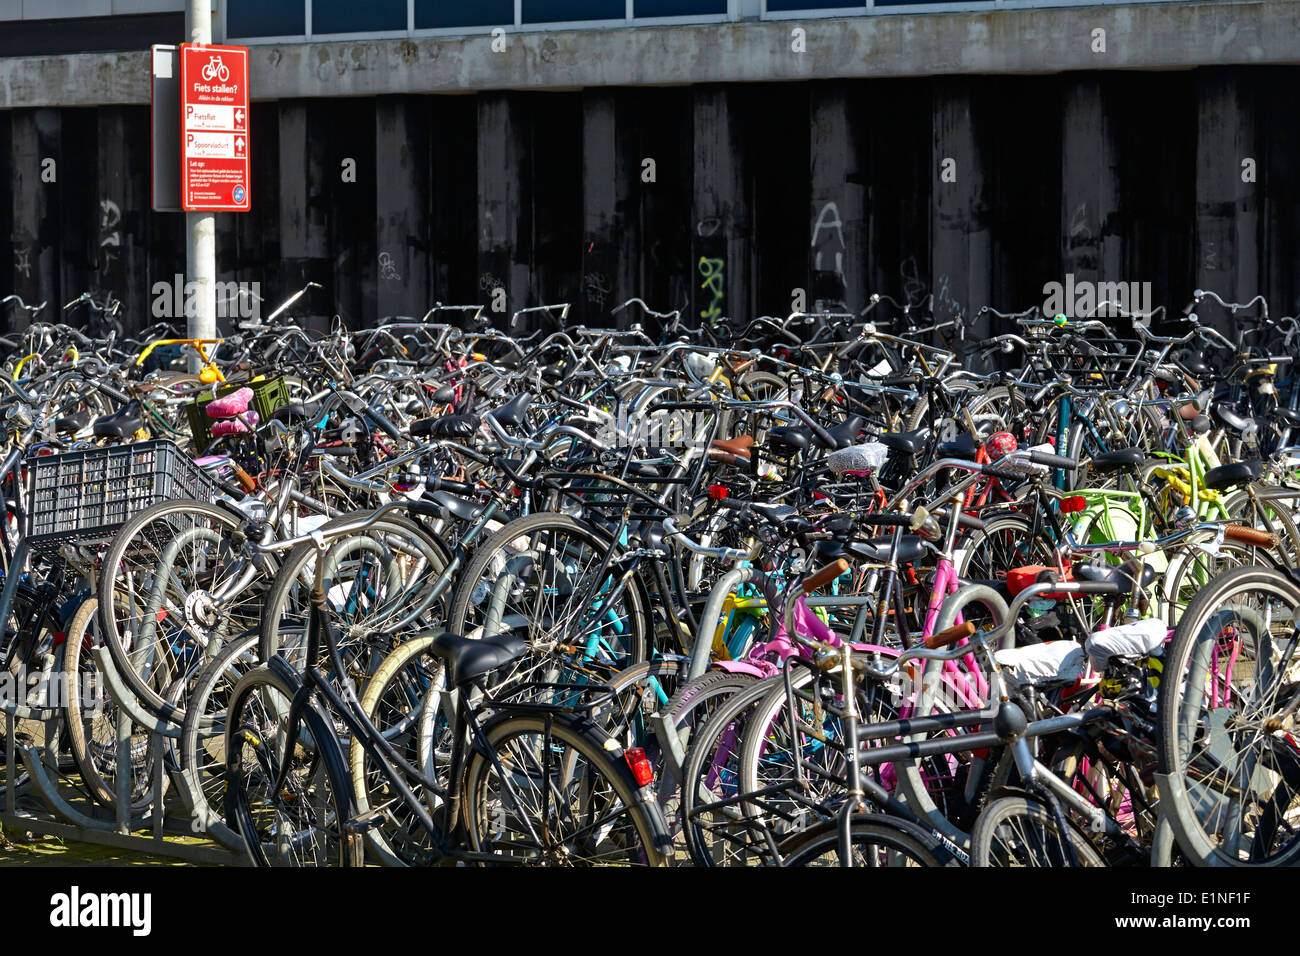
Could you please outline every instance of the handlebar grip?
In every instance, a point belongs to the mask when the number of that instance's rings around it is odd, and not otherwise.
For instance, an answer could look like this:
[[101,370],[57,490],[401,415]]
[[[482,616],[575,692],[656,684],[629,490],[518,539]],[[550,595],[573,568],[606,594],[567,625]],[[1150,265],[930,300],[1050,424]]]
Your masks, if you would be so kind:
[[981,466],[981,473],[986,476],[1014,482],[1019,482],[1023,480],[1028,476],[1025,473],[1005,468],[999,468],[995,462]]
[[472,485],[464,482],[443,478],[435,478],[426,482],[426,490],[431,492],[440,490],[467,496],[476,494],[476,488]]
[[1062,593],[1099,594],[1121,594],[1120,584],[1116,582],[1068,582],[1060,585]]
[[234,476],[245,493],[252,494],[257,490],[257,481],[236,462],[232,459],[230,463],[232,467],[232,471]]
[[862,525],[885,527],[910,527],[912,520],[912,516],[904,514],[869,514],[858,517],[858,523]]
[[1029,461],[1046,466],[1071,471],[1075,470],[1078,464],[1076,460],[1063,456],[1032,449],[1029,449]]
[[1277,546],[1278,540],[1275,534],[1257,529],[1231,524],[1224,527],[1224,539],[1244,544],[1271,549]]
[[721,509],[737,511],[744,511],[749,509],[753,502],[739,499],[725,498],[714,499],[716,504]]
[[846,559],[840,558],[803,580],[801,587],[805,594],[809,594],[827,584],[850,570],[851,565]]
[[357,454],[357,450],[354,446],[344,445],[338,445],[336,446],[316,446],[313,450],[314,454],[335,456],[342,457],[352,457]]
[[962,511],[958,515],[958,523],[959,527],[980,531],[985,530],[986,524],[982,519]]
[[926,647],[933,650],[938,649],[971,637],[975,634],[977,629],[975,624],[971,622],[964,622],[927,637],[924,642]]

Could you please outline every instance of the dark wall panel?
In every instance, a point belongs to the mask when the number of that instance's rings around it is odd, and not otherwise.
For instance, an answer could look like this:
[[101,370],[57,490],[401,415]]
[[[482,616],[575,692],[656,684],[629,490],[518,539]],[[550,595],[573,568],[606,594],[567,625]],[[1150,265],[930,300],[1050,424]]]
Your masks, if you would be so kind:
[[[1152,283],[1152,302],[1178,310],[1198,286],[1243,299],[1264,291],[1275,315],[1300,311],[1300,104],[1292,94],[1300,69],[1242,67],[1171,73],[1098,73],[943,80],[922,79],[281,101],[253,105],[253,209],[248,215],[218,214],[219,279],[261,283],[265,311],[311,279],[325,286],[303,311],[322,327],[336,313],[355,326],[389,315],[421,315],[434,303],[491,305],[495,288],[505,290],[504,315],[536,303],[571,302],[573,321],[600,324],[638,320],[634,309],[614,319],[609,310],[634,295],[658,309],[682,308],[688,328],[717,315],[787,314],[793,289],[805,289],[807,306],[863,308],[874,292],[918,305],[934,295],[941,320],[959,312],[970,322],[985,303],[1010,312],[1041,304],[1043,284],[1064,278]],[[148,107],[0,111],[0,290],[58,306],[86,289],[123,299],[129,326],[152,323],[152,285],[185,270],[185,216],[148,210]],[[957,183],[942,182],[942,163],[957,159]],[[42,182],[42,160],[57,162],[57,181]],[[968,331],[971,339],[1001,329],[994,323]],[[344,181],[343,160],[355,161],[354,181]],[[1250,159],[1254,182],[1241,178]]]

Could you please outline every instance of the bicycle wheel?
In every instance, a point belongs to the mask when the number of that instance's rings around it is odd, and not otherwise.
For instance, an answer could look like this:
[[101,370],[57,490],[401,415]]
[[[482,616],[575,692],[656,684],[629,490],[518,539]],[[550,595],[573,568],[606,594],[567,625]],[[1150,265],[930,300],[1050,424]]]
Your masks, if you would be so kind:
[[[985,765],[968,754],[959,752],[926,760],[899,760],[893,764],[898,779],[897,786],[910,808],[947,838],[960,846],[967,844],[975,810],[970,796],[980,791],[978,778],[971,780],[971,774]],[[981,663],[968,656],[949,663],[925,660],[918,682],[909,678],[904,684],[912,716],[929,716],[982,707],[985,702],[979,691],[980,682],[988,680]],[[965,585],[945,601],[934,626],[936,632],[952,627],[959,615],[986,628],[1004,622],[1009,609],[998,592],[984,585]],[[925,739],[925,735],[911,735],[905,742],[916,742]],[[950,731],[948,735],[958,735],[969,731]]]
[[762,700],[776,687],[784,686],[778,675],[757,682],[730,697],[693,736],[682,776],[681,793],[681,816],[684,841],[691,860],[696,866],[773,865],[774,836],[767,821],[753,819],[746,811],[747,804],[742,800],[740,761],[750,718]]
[[[440,709],[439,694],[444,685],[445,664],[427,652],[435,636],[418,637],[403,644],[386,657],[365,688],[360,702],[364,711],[397,753],[432,779],[444,784],[449,766],[450,736],[421,751],[421,738],[427,706],[435,717]],[[400,799],[366,747],[353,736],[349,750],[351,778],[359,815],[380,808],[384,818],[366,832],[366,842],[373,857],[386,866],[410,866],[427,857],[433,838]],[[439,795],[425,792],[408,779],[416,795],[423,798],[431,815],[441,802]],[[444,737],[445,728],[426,728],[431,735]]]
[[1160,770],[1167,775],[1169,793],[1161,800],[1186,854],[1216,865],[1291,865],[1300,860],[1300,750],[1294,713],[1300,693],[1300,586],[1284,572],[1244,566],[1218,575],[1189,605],[1166,652],[1158,705]]
[[[176,721],[184,720],[183,709],[167,703],[159,693],[193,656],[205,653],[213,657],[221,645],[259,624],[265,577],[249,564],[231,538],[244,519],[211,503],[188,500],[164,501],[138,515],[120,529],[104,558],[98,593],[103,638],[126,685],[152,714]],[[224,588],[232,593],[220,597]]]
[[[378,664],[370,659],[372,650],[384,654],[409,633],[430,629],[445,616],[446,594],[435,597],[431,589],[448,562],[444,548],[413,522],[399,517],[387,517],[365,531],[335,540],[327,552],[326,596],[331,618],[340,630],[340,655],[355,669],[353,676],[364,680]],[[283,561],[268,590],[260,627],[261,639],[259,654],[264,662],[279,652],[296,668],[301,661],[317,557],[316,545],[309,543],[295,548]],[[351,514],[324,526],[354,518]]]
[[[952,864],[953,858],[944,849],[939,840],[905,821],[880,814],[857,814],[851,822],[850,842],[852,855],[852,866],[867,868],[894,867],[939,867]],[[838,820],[827,820],[788,838],[780,847],[782,865],[788,867],[840,866],[842,862],[840,848],[840,825]]]
[[[81,603],[68,625],[63,660],[63,679],[64,707],[69,747],[83,782],[94,799],[111,809],[118,804],[117,783],[119,771],[118,719],[121,712],[104,687],[90,649],[101,644],[97,617],[98,599],[91,597]],[[152,802],[153,763],[149,730],[132,722],[130,726],[129,754],[131,778],[130,804],[132,814],[144,811]]]
[[197,676],[188,701],[180,741],[180,764],[182,772],[189,778],[194,818],[225,843],[232,835],[223,822],[226,787],[225,767],[226,763],[225,734],[227,711],[232,691],[242,676],[258,665],[256,651],[258,635],[250,630],[242,637],[226,645],[218,656],[209,662]]
[[664,866],[663,848],[667,838],[653,795],[639,787],[618,746],[589,721],[564,714],[536,715],[504,715],[490,721],[483,729],[491,756],[476,750],[469,759],[464,776],[464,821],[471,850],[499,854],[504,862],[567,866],[600,865]]
[[971,836],[971,863],[977,867],[1054,867],[1069,866],[1071,845],[1080,866],[1102,867],[1107,864],[1080,829],[1066,820],[1067,833],[1063,833],[1054,814],[1039,801],[1019,796],[1003,796],[989,802],[977,820]]
[[539,513],[511,521],[478,546],[460,577],[446,622],[451,632],[469,635],[488,624],[488,612],[495,607],[501,619],[492,626],[517,632],[532,647],[532,654],[515,665],[515,677],[526,681],[534,668],[554,666],[548,659],[556,651],[570,659],[578,669],[595,663],[613,672],[644,660],[650,632],[649,599],[640,578],[634,574],[620,594],[609,601],[622,576],[612,563],[600,581],[593,581],[598,567],[617,546],[593,527],[566,514]]
[[[261,666],[244,675],[234,689],[229,706],[225,741],[227,786],[226,805],[227,824],[241,836],[247,853],[258,867],[280,866],[293,867],[360,866],[363,858],[363,840],[346,829],[355,812],[343,754],[328,722],[312,706],[305,709],[295,729],[288,726],[289,709],[294,690],[269,668]],[[288,769],[280,787],[272,789],[287,761]],[[298,733],[292,751],[287,751],[291,729]]]

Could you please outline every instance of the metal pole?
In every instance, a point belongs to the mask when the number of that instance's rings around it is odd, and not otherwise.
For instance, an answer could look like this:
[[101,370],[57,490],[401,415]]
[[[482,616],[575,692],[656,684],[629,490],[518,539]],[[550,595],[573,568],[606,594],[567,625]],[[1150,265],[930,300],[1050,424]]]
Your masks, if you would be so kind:
[[[188,212],[186,216],[187,226],[187,271],[192,288],[194,307],[192,316],[187,308],[187,335],[193,338],[216,338],[215,282],[216,276],[215,245],[215,215],[210,212]],[[212,37],[210,0],[190,0],[188,14],[188,32],[190,43],[211,44]],[[198,372],[202,364],[197,354],[190,354],[190,372]]]

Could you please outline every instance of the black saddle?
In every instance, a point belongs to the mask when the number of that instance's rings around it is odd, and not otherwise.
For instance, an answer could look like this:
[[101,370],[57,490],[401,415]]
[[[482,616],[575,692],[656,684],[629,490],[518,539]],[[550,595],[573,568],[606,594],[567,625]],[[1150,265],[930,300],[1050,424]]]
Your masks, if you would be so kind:
[[[846,549],[848,553],[862,560],[876,563],[889,562],[891,553],[892,536],[885,536],[862,541],[851,542]],[[898,563],[909,563],[920,559],[924,553],[921,537],[913,535],[904,535],[901,540],[898,553]]]
[[1119,587],[1119,593],[1125,595],[1132,592],[1135,578],[1139,578],[1144,589],[1150,586],[1156,580],[1156,571],[1150,566],[1142,562],[1140,572],[1135,559],[1131,559],[1120,565],[1100,565],[1083,562],[1073,565],[1073,576],[1076,581],[1099,583],[1116,583]]
[[274,410],[271,417],[285,424],[294,424],[309,421],[315,421],[319,416],[320,406],[319,402],[308,403],[292,402]]
[[769,429],[767,433],[767,442],[772,451],[780,457],[791,457],[796,453],[806,451],[811,444],[812,434],[810,430],[801,426],[779,426]]
[[877,440],[892,451],[905,455],[915,456],[921,453],[929,436],[929,428],[922,428],[910,432],[886,433],[879,436]]
[[527,410],[535,398],[530,392],[524,392],[512,398],[499,408],[490,413],[498,423],[507,428],[518,428],[523,424]]
[[1099,454],[1092,459],[1090,467],[1093,472],[1104,473],[1135,468],[1141,465],[1145,459],[1144,453],[1140,449],[1128,448]]
[[426,493],[425,498],[436,503],[450,515],[464,522],[472,521],[479,513],[481,509],[480,503],[470,499],[464,498],[443,490],[438,490]]
[[446,662],[449,682],[456,685],[462,685],[504,666],[522,657],[528,651],[528,645],[514,634],[501,634],[473,640],[445,631],[435,638],[430,648],[432,654]]
[[116,412],[96,419],[93,428],[94,435],[98,437],[128,438],[141,428],[143,421],[140,401],[136,398]]
[[1203,480],[1205,487],[1217,491],[1222,491],[1257,479],[1262,472],[1262,462],[1258,460],[1250,460],[1222,465],[1205,473]]
[[1226,403],[1215,403],[1212,409],[1212,416],[1215,421],[1224,426],[1239,432],[1245,432],[1256,428],[1254,421],[1248,416],[1242,414]]
[[964,432],[952,441],[943,443],[938,446],[936,453],[938,458],[955,458],[972,461],[976,458],[978,451],[978,446],[973,436],[968,432]]
[[856,442],[865,425],[865,419],[857,415],[851,415],[843,422],[826,430],[832,438],[834,443],[833,450],[844,448]]
[[479,428],[480,420],[476,414],[451,414],[432,418],[422,419],[411,423],[409,431],[413,437],[427,437],[435,439],[465,439],[473,436]]
[[860,435],[865,425],[865,420],[861,416],[851,415],[844,422],[826,429],[832,441],[829,446],[823,441],[806,425],[778,426],[768,430],[767,437],[769,448],[780,457],[791,457],[794,453],[806,451],[813,444],[831,450],[838,450],[852,445]]
[[90,423],[90,414],[88,409],[83,409],[71,414],[57,418],[54,424],[56,433],[63,435],[73,435]]

